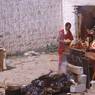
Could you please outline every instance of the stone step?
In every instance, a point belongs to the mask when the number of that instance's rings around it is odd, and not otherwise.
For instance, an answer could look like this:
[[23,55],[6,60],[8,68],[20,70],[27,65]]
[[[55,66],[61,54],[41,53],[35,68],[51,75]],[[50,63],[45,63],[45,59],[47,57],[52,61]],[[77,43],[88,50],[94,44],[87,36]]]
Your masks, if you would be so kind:
[[76,74],[79,75],[83,74],[83,67],[77,66],[70,64],[68,64],[68,70],[71,71],[71,72]]

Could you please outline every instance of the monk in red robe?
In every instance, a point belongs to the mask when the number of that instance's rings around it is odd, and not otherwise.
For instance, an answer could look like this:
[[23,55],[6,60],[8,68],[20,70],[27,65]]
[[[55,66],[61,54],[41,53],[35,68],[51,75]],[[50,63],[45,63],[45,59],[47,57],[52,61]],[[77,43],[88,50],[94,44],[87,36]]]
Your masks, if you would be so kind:
[[65,25],[65,29],[61,29],[59,32],[58,43],[59,41],[58,49],[59,61],[59,65],[58,69],[60,70],[60,69],[62,62],[63,57],[63,53],[65,50],[65,42],[66,44],[69,40],[70,42],[74,39],[73,38],[72,34],[70,30],[71,29],[71,25],[68,21]]

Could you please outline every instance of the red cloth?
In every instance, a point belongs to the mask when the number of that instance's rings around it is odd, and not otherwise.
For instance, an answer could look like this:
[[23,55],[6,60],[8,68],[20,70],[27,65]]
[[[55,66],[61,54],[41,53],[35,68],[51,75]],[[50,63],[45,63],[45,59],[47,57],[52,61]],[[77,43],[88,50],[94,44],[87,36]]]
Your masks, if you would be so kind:
[[[64,51],[64,43],[63,42],[59,42],[58,51],[59,54],[62,54]],[[59,40],[64,40],[64,30],[63,29],[59,31]]]
[[71,31],[68,31],[67,34],[66,34],[64,39],[68,39],[73,40],[73,37]]
[[[58,49],[59,59],[59,65],[62,64],[63,55],[64,49],[65,51],[64,42],[61,42],[59,41]],[[63,29],[59,31],[59,40],[65,41],[64,40],[64,39],[68,39],[73,40],[73,37],[70,31],[65,35],[64,33],[64,29]]]
[[[65,36],[64,31],[64,29],[63,29],[59,31],[59,40],[61,40],[68,39],[73,40],[73,37],[71,32],[69,30]],[[59,54],[63,54],[65,47],[64,48],[64,43],[63,42],[59,42],[58,51]]]

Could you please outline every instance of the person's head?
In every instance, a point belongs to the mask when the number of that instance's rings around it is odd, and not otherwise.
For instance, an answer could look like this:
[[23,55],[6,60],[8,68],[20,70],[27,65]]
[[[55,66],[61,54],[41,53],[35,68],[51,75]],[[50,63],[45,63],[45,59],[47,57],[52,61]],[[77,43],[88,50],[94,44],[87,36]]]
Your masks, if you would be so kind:
[[71,23],[67,22],[65,25],[65,29],[68,31],[69,31],[71,27]]

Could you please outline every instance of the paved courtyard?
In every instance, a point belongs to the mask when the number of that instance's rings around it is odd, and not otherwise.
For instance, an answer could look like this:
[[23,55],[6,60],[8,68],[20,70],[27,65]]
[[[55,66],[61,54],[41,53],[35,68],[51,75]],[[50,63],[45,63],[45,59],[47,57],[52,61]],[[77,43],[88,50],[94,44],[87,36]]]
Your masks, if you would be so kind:
[[[52,70],[56,72],[57,71],[58,63],[57,65],[58,59],[58,57],[56,53],[52,54],[47,54],[43,53],[41,54],[40,54],[36,56],[28,55],[30,56],[13,56],[6,59],[6,63],[8,67],[8,70],[3,71],[5,72],[0,72],[0,86],[9,85],[26,85],[28,84],[33,80],[39,77],[40,76],[48,73]],[[90,89],[90,90],[87,91],[89,92],[84,94],[86,95],[95,95],[95,89]],[[1,89],[0,89],[1,92],[5,90]],[[73,94],[76,95],[81,95],[79,94]]]
[[35,56],[29,55],[31,56],[16,56],[10,57],[6,59],[6,63],[8,67],[9,70],[5,70],[4,72],[0,72],[0,77],[2,81],[4,79],[5,80],[5,84],[14,84],[21,85],[25,85],[29,83],[36,78],[37,78],[42,75],[45,74],[46,74],[50,72],[50,70],[57,71],[57,55],[55,54],[42,54]]

